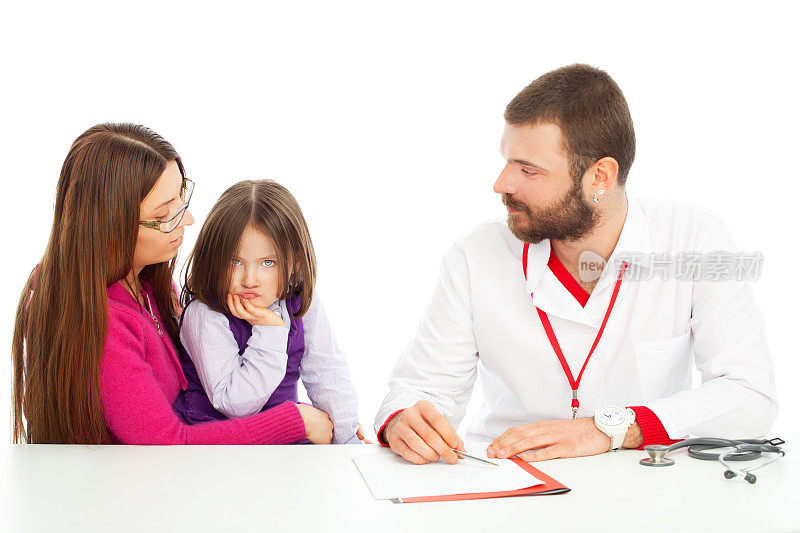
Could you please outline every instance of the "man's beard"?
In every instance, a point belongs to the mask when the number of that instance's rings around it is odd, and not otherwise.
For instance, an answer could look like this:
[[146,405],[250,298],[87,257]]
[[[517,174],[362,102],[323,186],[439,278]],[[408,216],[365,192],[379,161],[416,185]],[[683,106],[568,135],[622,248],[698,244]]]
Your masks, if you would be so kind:
[[508,207],[519,212],[508,214],[508,227],[516,237],[524,242],[535,244],[547,239],[556,240],[577,241],[586,236],[598,223],[601,214],[590,204],[585,202],[582,197],[580,183],[576,182],[562,199],[553,206],[534,212],[526,205],[512,199],[508,194],[503,194],[502,201]]

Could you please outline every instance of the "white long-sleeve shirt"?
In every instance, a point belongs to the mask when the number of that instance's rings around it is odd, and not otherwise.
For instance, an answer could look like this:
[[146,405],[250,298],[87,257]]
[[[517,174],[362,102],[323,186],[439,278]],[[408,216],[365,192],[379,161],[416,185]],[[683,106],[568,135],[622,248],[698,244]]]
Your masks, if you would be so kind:
[[[290,322],[290,316],[284,300],[278,300],[268,308],[281,317],[286,327],[254,325],[244,353],[240,355],[239,348],[226,316],[211,309],[199,300],[186,307],[179,337],[196,367],[202,385],[214,408],[229,417],[245,417],[260,411],[285,376],[287,364],[287,345]],[[357,443],[361,441],[356,437],[358,409],[356,395],[345,356],[338,347],[323,306],[316,293],[303,319],[305,349],[300,362],[300,377],[313,406],[327,413],[334,424],[333,443]]]
[[[681,253],[705,253],[711,278],[720,270],[713,259],[725,261],[735,255],[713,255],[714,251],[736,252],[736,248],[721,219],[703,209],[664,202],[631,200],[620,238],[584,308],[547,267],[551,243],[547,240],[529,246],[527,282],[522,271],[523,243],[511,233],[504,219],[485,223],[458,240],[443,259],[439,281],[414,339],[398,360],[389,380],[390,389],[374,420],[376,433],[393,413],[423,399],[431,401],[456,428],[461,422],[476,379],[479,375],[484,396],[469,432],[470,438],[495,438],[508,428],[537,421],[570,418],[572,390],[544,330],[535,306],[547,313],[573,376],[577,376],[600,327],[619,272],[618,259],[634,255],[603,335],[585,371],[578,392],[580,404],[579,416],[588,416],[605,405],[643,405],[653,411],[673,440],[693,435],[737,438],[767,434],[777,413],[773,367],[767,346],[762,317],[747,281],[696,279],[663,274],[664,253],[676,258]],[[702,373],[702,385],[692,391],[691,364]]]

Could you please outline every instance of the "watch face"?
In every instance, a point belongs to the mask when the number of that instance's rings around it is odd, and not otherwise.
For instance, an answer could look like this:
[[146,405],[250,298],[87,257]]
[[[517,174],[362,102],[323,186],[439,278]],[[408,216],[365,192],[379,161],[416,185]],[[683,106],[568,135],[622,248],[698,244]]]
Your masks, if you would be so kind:
[[605,425],[609,426],[613,426],[622,425],[625,420],[625,412],[618,408],[612,408],[604,408],[600,411],[599,416],[601,422]]

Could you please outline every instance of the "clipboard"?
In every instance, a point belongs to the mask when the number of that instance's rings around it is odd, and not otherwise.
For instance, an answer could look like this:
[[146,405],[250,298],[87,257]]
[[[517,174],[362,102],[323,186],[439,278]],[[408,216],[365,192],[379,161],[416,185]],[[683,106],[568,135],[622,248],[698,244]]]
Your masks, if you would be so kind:
[[543,483],[541,483],[531,487],[508,491],[475,493],[444,495],[425,497],[395,498],[391,500],[394,503],[410,503],[467,500],[506,497],[531,495],[551,495],[564,494],[570,491],[571,489],[549,476],[545,474],[525,461],[519,458],[511,458],[512,461]]

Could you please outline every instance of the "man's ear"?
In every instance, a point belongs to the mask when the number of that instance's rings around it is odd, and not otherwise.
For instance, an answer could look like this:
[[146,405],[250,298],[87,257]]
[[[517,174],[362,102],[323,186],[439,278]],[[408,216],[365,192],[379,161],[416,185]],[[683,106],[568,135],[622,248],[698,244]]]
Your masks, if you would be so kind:
[[606,192],[610,190],[612,185],[616,182],[619,170],[619,164],[613,157],[603,157],[594,163],[590,169],[592,176],[592,190],[595,192],[602,190]]

